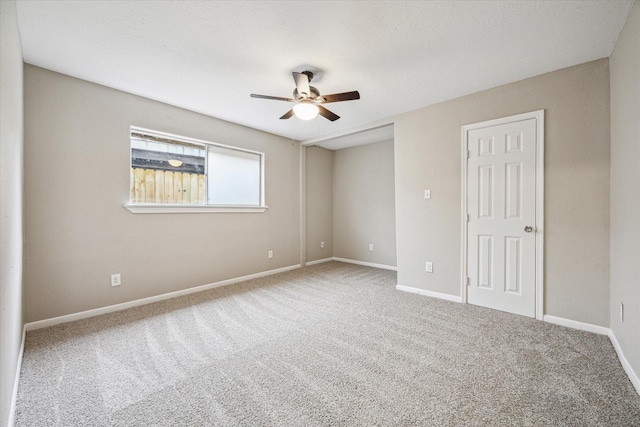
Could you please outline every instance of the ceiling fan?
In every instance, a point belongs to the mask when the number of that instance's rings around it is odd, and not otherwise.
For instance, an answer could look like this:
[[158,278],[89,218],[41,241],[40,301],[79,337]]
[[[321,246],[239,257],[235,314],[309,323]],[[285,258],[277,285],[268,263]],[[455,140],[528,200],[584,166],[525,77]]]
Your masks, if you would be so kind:
[[339,116],[322,106],[321,104],[361,99],[358,91],[354,91],[321,96],[317,88],[309,85],[314,75],[311,71],[292,72],[296,87],[293,92],[293,98],[287,98],[264,95],[254,94],[249,95],[254,98],[258,98],[291,102],[295,103],[294,107],[282,116],[280,119],[288,119],[295,115],[301,119],[306,120],[310,120],[314,118],[319,114],[330,121],[334,121],[340,118]]

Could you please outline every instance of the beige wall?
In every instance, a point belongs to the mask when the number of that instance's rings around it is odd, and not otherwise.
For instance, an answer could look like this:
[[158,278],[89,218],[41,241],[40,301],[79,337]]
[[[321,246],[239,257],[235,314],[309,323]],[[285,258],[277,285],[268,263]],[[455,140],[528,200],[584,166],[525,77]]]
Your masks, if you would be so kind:
[[[538,110],[545,109],[545,314],[603,326],[609,326],[609,91],[608,60],[603,59],[528,79],[432,106],[398,116],[395,125],[396,212],[398,249],[398,284],[459,296],[461,263],[461,142],[460,129],[462,125]],[[427,260],[434,262],[434,273],[425,273],[424,265]],[[426,202],[423,196],[423,189],[431,189],[432,199]]]
[[[333,257],[333,173],[334,151],[312,146],[305,148],[306,164],[306,242],[306,262],[314,261]],[[325,241],[325,247],[321,248],[321,241]]]
[[[640,121],[640,4],[635,3],[610,58],[611,88],[611,319],[610,326],[636,376],[640,376]],[[620,302],[625,303],[624,323],[620,319]]]
[[[25,279],[26,321],[33,321],[115,304],[251,274],[299,264],[300,260],[299,185],[299,143],[229,123],[32,66],[25,65]],[[123,207],[129,196],[129,129],[130,125],[261,151],[266,154],[266,203],[270,208],[264,213],[133,214]],[[122,287],[110,287],[111,273],[122,273]],[[274,250],[274,259],[267,260],[268,249]]]
[[23,250],[23,209],[22,205],[23,191],[23,64],[21,43],[14,1],[1,1],[0,7],[0,253],[0,426],[9,425],[11,405],[20,354],[23,320],[22,274]]
[[[378,143],[354,147],[335,151],[334,158],[333,201],[333,255],[336,257],[396,267],[395,208],[394,181],[394,145],[392,140]],[[374,251],[368,251],[369,243],[374,243]]]

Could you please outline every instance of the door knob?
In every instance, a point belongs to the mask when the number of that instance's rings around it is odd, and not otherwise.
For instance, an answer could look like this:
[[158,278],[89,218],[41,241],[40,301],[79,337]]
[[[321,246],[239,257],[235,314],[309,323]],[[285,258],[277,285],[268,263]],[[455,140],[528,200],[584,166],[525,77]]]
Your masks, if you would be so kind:
[[529,233],[533,231],[533,227],[531,226],[525,226],[524,229],[525,232]]

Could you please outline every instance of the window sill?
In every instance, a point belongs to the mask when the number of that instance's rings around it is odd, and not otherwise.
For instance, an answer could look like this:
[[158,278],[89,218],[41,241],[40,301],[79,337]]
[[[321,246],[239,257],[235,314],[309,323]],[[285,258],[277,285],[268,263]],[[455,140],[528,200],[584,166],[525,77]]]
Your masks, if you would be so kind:
[[127,204],[123,206],[134,214],[141,214],[186,213],[260,213],[265,212],[269,206],[217,206],[195,205],[187,205],[169,204],[165,205],[153,204]]

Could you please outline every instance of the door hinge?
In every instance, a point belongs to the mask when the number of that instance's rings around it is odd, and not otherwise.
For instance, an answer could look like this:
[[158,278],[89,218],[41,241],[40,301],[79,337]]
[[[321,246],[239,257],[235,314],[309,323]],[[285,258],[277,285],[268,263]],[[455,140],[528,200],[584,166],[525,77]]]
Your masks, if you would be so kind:
[[466,153],[466,159],[469,159],[470,157],[470,150],[467,150]]
[[466,277],[466,286],[470,286],[470,278],[468,277]]
[[470,214],[466,214],[466,221],[467,223],[470,222]]

